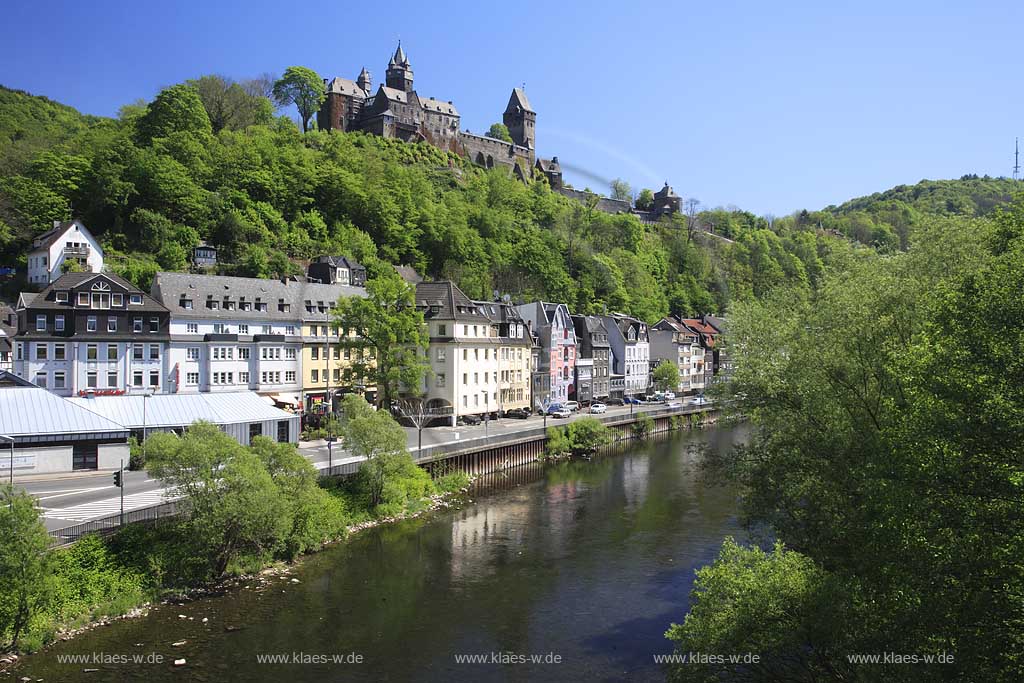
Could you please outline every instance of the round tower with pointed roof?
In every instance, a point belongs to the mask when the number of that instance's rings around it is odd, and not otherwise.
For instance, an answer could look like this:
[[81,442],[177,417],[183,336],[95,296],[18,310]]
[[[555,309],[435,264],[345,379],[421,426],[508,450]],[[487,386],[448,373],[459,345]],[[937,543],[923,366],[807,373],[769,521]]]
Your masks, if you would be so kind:
[[392,88],[406,92],[412,92],[413,88],[413,72],[399,40],[397,48],[389,63],[386,73],[386,86]]
[[364,66],[359,75],[356,82],[357,86],[363,91],[369,95],[372,87],[372,80],[370,72]]

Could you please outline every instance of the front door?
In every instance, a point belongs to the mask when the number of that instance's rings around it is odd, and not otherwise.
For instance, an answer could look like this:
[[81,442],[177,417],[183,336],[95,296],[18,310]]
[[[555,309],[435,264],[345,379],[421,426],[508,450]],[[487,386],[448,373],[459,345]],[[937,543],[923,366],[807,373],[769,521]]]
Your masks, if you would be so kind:
[[98,469],[98,446],[94,443],[73,444],[73,470]]

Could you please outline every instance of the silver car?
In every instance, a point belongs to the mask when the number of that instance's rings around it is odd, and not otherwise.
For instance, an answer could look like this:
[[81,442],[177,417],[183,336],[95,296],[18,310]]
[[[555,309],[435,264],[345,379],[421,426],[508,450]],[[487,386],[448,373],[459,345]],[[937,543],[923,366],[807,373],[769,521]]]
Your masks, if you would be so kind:
[[595,414],[601,414],[606,413],[607,409],[606,405],[602,403],[593,403],[590,407],[590,413]]

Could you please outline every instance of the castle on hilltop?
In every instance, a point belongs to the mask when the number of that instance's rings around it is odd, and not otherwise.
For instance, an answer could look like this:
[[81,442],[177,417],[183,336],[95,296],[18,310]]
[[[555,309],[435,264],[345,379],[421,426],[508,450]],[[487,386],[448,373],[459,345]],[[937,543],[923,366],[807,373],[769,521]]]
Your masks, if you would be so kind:
[[523,180],[531,176],[536,163],[536,114],[522,88],[514,88],[502,117],[512,139],[512,143],[461,130],[459,113],[453,102],[421,96],[413,88],[413,71],[400,42],[389,62],[384,83],[373,89],[371,74],[364,67],[355,81],[340,77],[325,79],[326,97],[317,115],[318,128],[325,130],[362,131],[385,137],[408,141],[426,141],[443,150],[454,152],[486,168],[505,166]]

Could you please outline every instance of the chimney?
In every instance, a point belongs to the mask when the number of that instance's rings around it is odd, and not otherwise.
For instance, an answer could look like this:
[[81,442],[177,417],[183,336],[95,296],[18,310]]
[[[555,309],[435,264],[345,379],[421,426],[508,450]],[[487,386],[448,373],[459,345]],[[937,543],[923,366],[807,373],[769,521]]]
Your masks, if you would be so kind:
[[56,228],[60,226],[61,221],[57,220],[54,220],[53,223],[53,227]]

